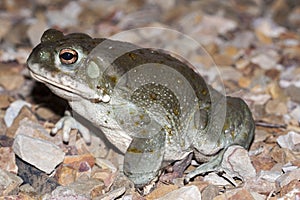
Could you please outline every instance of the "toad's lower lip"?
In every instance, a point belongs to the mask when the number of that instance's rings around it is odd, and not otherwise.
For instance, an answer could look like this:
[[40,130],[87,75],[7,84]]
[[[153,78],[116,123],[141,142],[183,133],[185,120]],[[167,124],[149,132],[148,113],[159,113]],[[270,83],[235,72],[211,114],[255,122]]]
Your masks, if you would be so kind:
[[[76,88],[67,86],[67,84],[60,84],[50,79],[37,74],[30,70],[30,75],[35,79],[40,82],[47,84],[51,84],[50,85],[60,89],[74,94],[80,96],[85,99],[87,99],[94,102],[98,102],[103,101],[103,96],[98,95],[95,91],[88,87],[84,85],[77,82],[76,84]],[[68,82],[63,80],[60,82]],[[69,83],[68,83],[68,85],[73,85]]]

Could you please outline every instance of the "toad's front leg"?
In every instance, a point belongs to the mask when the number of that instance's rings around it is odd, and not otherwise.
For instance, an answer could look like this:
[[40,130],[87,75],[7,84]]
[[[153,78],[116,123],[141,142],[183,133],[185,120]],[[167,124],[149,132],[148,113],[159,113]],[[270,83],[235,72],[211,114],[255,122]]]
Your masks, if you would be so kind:
[[124,174],[134,183],[137,188],[142,188],[150,183],[157,178],[160,172],[162,165],[164,155],[165,135],[164,130],[154,136],[149,138],[133,138],[133,139],[125,155],[124,164]]
[[67,143],[69,142],[70,134],[71,129],[77,129],[82,136],[84,140],[86,143],[90,143],[91,141],[91,136],[89,130],[79,122],[73,117],[72,117],[70,112],[66,110],[65,115],[65,116],[60,119],[55,125],[53,129],[51,130],[51,134],[55,135],[58,131],[62,129],[63,139],[63,141]]

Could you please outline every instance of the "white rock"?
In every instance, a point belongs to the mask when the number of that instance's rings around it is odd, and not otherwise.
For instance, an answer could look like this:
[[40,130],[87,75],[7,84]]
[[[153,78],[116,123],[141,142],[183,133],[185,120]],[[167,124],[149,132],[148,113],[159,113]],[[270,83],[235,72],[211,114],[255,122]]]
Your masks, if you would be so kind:
[[218,175],[219,174],[214,173],[210,173],[204,177],[204,181],[206,181],[213,185],[224,186],[233,184],[231,182],[227,180],[223,177]]
[[181,200],[201,200],[201,194],[197,186],[191,185],[193,186],[186,186],[178,189],[169,193],[164,196],[157,199],[158,200],[168,200],[172,199]]
[[292,171],[298,168],[298,166],[292,165],[293,164],[289,162],[287,163],[283,166],[282,165],[282,170],[285,174],[286,173],[290,171]]
[[255,29],[261,32],[267,36],[274,38],[279,37],[282,33],[286,32],[286,29],[283,27],[279,26],[273,22],[270,18],[259,18],[255,20],[253,24]]
[[299,200],[299,196],[300,190],[299,188],[294,188],[294,189],[290,191],[282,197],[278,198],[278,200],[285,200],[289,199],[287,200],[293,200],[291,199],[295,200]]
[[264,200],[268,198],[264,195],[260,194],[256,192],[250,192],[252,196],[254,199],[255,200]]
[[262,170],[261,172],[260,170],[259,177],[260,178],[261,178],[270,182],[275,182],[278,177],[282,175],[282,172],[278,171],[266,171]]
[[224,154],[222,164],[221,163],[222,168],[226,173],[227,174],[232,177],[238,177],[244,180],[252,178],[256,176],[256,171],[252,164],[247,150],[242,147],[237,145],[233,145],[228,148]]
[[14,174],[1,169],[0,170],[0,196],[4,196],[13,194],[17,194],[18,190],[17,189],[21,184],[23,181],[21,178]]
[[276,185],[281,188],[286,185],[288,185],[291,181],[295,180],[299,180],[300,178],[300,168],[299,168],[297,169],[296,169],[292,171],[290,171],[282,175],[276,179]]
[[55,169],[55,167],[63,161],[65,154],[59,147],[47,141],[27,136],[23,135],[19,134],[21,135],[17,135],[14,141],[13,146],[14,151],[16,155],[17,155],[23,160],[31,164],[41,170],[49,174]]
[[289,131],[286,135],[279,136],[277,139],[277,143],[283,148],[288,148],[290,150],[299,152],[300,150],[300,134],[293,131]]
[[[258,65],[263,69],[267,70],[271,69],[275,67],[277,63],[277,59],[274,59],[274,57],[266,54],[259,54],[257,55],[252,58],[251,57],[251,62]],[[279,58],[278,55],[277,58]]]
[[298,105],[297,107],[290,112],[290,116],[294,119],[300,122],[300,106]]
[[49,200],[47,199],[56,200],[88,200],[91,199],[83,195],[78,194],[73,190],[67,187],[62,186],[58,186],[51,194],[48,194],[44,195],[43,200]]
[[7,127],[10,127],[12,124],[14,120],[18,115],[21,109],[25,106],[31,107],[31,103],[30,105],[29,103],[22,100],[17,100],[10,104],[10,105],[6,111],[4,118],[4,121]]
[[64,10],[48,10],[46,14],[48,21],[49,19],[50,26],[56,26],[54,25],[61,27],[76,26],[78,23],[78,17],[82,10],[81,4],[80,6],[79,3],[75,1],[72,1],[66,5],[63,9]]

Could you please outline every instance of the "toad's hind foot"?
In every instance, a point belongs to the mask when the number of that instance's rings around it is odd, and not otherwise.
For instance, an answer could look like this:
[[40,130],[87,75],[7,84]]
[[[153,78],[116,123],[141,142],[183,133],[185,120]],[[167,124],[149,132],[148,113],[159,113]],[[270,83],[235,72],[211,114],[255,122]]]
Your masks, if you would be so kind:
[[184,181],[185,183],[189,183],[189,181],[193,178],[198,175],[204,174],[210,172],[216,172],[220,171],[221,167],[221,165],[224,153],[224,150],[221,151],[223,152],[220,152],[208,162],[206,163],[201,164],[200,166],[190,172],[185,176]]

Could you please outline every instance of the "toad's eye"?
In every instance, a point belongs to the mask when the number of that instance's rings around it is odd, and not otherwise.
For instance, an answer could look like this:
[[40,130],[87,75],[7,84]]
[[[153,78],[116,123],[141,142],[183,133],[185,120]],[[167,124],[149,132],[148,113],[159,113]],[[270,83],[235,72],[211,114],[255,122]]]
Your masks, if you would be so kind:
[[78,57],[78,53],[75,50],[67,48],[68,49],[62,49],[59,54],[60,61],[61,63],[66,65],[73,64],[77,61]]

